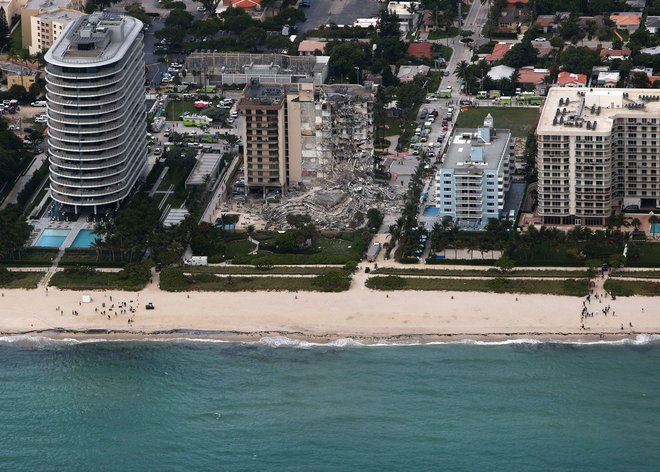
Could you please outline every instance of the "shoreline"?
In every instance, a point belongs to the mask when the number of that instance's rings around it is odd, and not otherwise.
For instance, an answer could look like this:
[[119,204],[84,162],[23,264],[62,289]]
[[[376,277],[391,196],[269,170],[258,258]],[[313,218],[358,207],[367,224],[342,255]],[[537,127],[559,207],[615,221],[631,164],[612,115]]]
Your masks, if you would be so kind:
[[[554,342],[613,342],[645,336],[660,335],[660,316],[654,316],[653,308],[658,303],[655,297],[592,298],[587,307],[595,315],[584,320],[585,330],[581,329],[581,314],[585,300],[577,297],[536,294],[505,294],[485,292],[376,291],[355,283],[348,292],[333,293],[311,292],[164,292],[152,284],[140,292],[108,291],[76,291],[48,288],[3,290],[0,299],[0,336],[38,336],[54,338],[155,339],[163,340],[177,338],[243,342],[257,342],[265,338],[281,338],[300,342],[328,344],[341,342],[369,344],[426,344],[434,342],[502,342],[523,339]],[[150,301],[156,306],[154,310],[144,309]],[[83,303],[83,294],[91,297],[90,303]]]
[[314,335],[297,332],[275,331],[253,332],[241,332],[177,330],[147,332],[126,330],[125,331],[93,329],[91,330],[52,330],[13,332],[0,332],[0,338],[19,338],[23,337],[44,338],[55,341],[104,342],[108,341],[121,342],[161,341],[248,343],[261,343],[276,346],[294,346],[298,344],[304,345],[348,347],[352,346],[419,346],[435,344],[500,344],[511,343],[584,344],[611,344],[660,342],[660,333],[635,332],[622,334],[616,333],[565,333],[542,333],[534,332],[470,334],[466,333],[444,334],[413,334],[384,337],[343,336],[330,334]]

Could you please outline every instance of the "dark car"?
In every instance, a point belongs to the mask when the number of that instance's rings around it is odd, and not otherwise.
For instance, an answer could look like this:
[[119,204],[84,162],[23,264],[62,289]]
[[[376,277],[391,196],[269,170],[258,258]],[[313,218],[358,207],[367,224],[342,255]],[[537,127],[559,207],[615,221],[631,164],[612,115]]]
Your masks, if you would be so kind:
[[162,269],[162,263],[156,263],[155,270],[156,272],[160,272]]
[[299,2],[299,7],[302,8],[309,8],[311,5],[309,0],[301,0],[300,4]]

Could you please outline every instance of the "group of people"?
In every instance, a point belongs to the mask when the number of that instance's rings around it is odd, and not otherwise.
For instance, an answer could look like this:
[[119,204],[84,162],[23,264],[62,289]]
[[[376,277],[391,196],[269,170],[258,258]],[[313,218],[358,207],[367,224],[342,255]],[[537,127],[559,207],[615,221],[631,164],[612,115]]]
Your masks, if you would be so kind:
[[[138,295],[138,299],[134,307],[134,300],[130,300],[129,302],[123,301],[114,303],[111,295],[104,294],[104,298],[109,298],[108,304],[104,301],[98,306],[94,308],[95,313],[99,314],[109,320],[114,316],[115,318],[119,315],[129,315],[126,323],[130,324],[134,323],[134,316],[137,312],[137,308],[139,307],[139,293]],[[60,306],[56,306],[56,311],[60,312],[62,317],[65,311]],[[79,316],[80,312],[76,310],[72,310],[72,316]],[[82,301],[78,304],[82,306]]]
[[[590,307],[593,295],[594,301],[598,301],[599,304],[603,304],[605,300],[609,297],[612,301],[616,300],[616,296],[606,291],[601,295],[594,293],[594,286],[592,283],[590,292],[586,297],[582,304],[581,317],[580,316],[581,329],[583,330],[587,329],[584,324],[586,319],[592,318],[597,314],[597,310],[590,311],[589,307]],[[609,315],[616,318],[616,312],[612,308],[612,307],[609,303],[600,309],[600,313],[606,317]],[[624,326],[622,322],[621,326],[621,330],[624,331]],[[632,323],[629,323],[629,327],[632,328]]]

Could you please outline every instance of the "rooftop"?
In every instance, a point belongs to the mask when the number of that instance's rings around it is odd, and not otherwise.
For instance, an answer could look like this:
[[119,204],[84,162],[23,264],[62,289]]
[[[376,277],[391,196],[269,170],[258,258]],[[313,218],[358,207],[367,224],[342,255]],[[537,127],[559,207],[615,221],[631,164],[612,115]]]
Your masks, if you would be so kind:
[[515,70],[515,69],[511,67],[504,65],[499,65],[492,68],[486,75],[493,80],[500,80],[504,78],[510,79]]
[[298,50],[300,52],[308,52],[312,53],[317,50],[321,51],[323,53],[327,44],[326,42],[313,40],[309,40],[305,39],[307,40],[303,40],[299,43]]
[[32,10],[46,11],[61,8],[74,8],[75,5],[81,3],[74,0],[27,0],[24,7],[25,9]]
[[622,27],[635,26],[639,26],[642,16],[641,12],[615,12],[610,15],[610,20],[614,22],[618,28]]
[[513,45],[509,43],[498,43],[494,45],[492,53],[486,56],[485,59],[487,61],[497,61],[502,60],[507,52],[511,49]]
[[46,52],[46,61],[61,66],[86,67],[92,64],[96,66],[107,64],[118,58],[123,56],[136,38],[142,31],[143,23],[135,18],[114,13],[98,12],[91,15],[82,17],[69,25],[51,48]]
[[546,69],[520,68],[518,72],[518,78],[517,82],[521,84],[531,84],[538,85],[543,84],[545,78],[549,75],[549,71]]
[[428,42],[411,42],[408,47],[408,55],[419,58],[430,58],[432,57],[431,53],[431,49],[432,45]]
[[202,185],[206,183],[206,175],[214,176],[215,174],[224,154],[219,153],[204,153],[201,154],[186,181],[186,186],[195,185]]
[[564,86],[570,84],[577,84],[586,85],[587,81],[587,76],[584,74],[578,74],[565,71],[559,73],[558,76],[557,82],[559,86]]
[[44,20],[53,21],[51,20],[67,21],[71,22],[75,20],[80,18],[86,14],[75,10],[63,9],[55,9],[57,10],[47,11],[34,16],[39,19]]
[[511,134],[508,129],[493,129],[486,127],[475,128],[459,128],[455,129],[451,139],[442,165],[443,169],[467,170],[497,169],[506,148],[507,142]]
[[589,89],[566,87],[552,87],[548,92],[538,125],[537,134],[583,135],[587,133],[610,134],[614,119],[618,117],[642,117],[657,118],[660,114],[660,90],[648,89],[605,89],[601,88]]

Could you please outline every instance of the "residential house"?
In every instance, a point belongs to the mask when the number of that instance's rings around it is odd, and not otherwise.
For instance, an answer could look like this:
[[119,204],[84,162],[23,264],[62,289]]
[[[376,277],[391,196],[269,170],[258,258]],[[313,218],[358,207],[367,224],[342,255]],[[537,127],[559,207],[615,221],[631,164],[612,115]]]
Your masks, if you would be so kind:
[[435,14],[430,10],[424,10],[422,17],[421,31],[428,33],[436,27]]
[[402,83],[412,82],[415,77],[419,75],[426,75],[430,72],[430,67],[423,65],[404,65],[401,66],[397,75],[398,79]]
[[314,56],[317,50],[321,55],[325,53],[326,42],[313,40],[304,40],[299,43],[298,48],[298,52],[300,56]]
[[523,67],[518,70],[518,80],[515,82],[522,86],[528,88],[533,86],[536,89],[540,89],[540,86],[544,84],[545,79],[549,76],[549,69],[538,69],[531,67]]
[[518,33],[523,22],[528,16],[527,11],[524,9],[516,5],[508,5],[501,10],[500,16],[498,19],[498,32],[514,33]]
[[401,32],[405,34],[413,30],[416,24],[418,15],[417,14],[417,3],[413,2],[399,1],[390,1],[387,6],[388,12],[391,13],[396,14],[399,20],[399,28]]
[[635,10],[642,10],[645,8],[646,4],[646,0],[626,0],[626,5]]
[[596,28],[601,28],[605,26],[604,18],[603,15],[598,15],[594,16],[580,16],[578,19],[578,23],[580,27],[586,29],[589,23],[592,22],[595,24]]
[[506,79],[510,79],[512,75],[515,71],[515,69],[511,67],[503,65],[499,65],[490,69],[490,70],[487,74],[488,77],[493,80],[496,81],[506,78]]
[[538,58],[542,58],[546,57],[552,53],[554,49],[549,41],[542,41],[534,40],[531,45],[537,50]]
[[660,46],[653,46],[655,47],[644,48],[640,50],[640,53],[643,54],[652,55],[656,55],[660,54]]
[[408,49],[408,55],[418,58],[423,59],[431,59],[432,56],[431,53],[432,44],[428,42],[410,42]]
[[620,73],[617,71],[600,71],[594,83],[592,80],[592,86],[598,87],[611,88],[615,88],[619,81],[620,77]]
[[631,50],[625,47],[621,49],[617,49],[605,48],[600,51],[600,57],[605,60],[610,60],[619,59],[624,60],[628,58],[631,54]]
[[635,31],[639,28],[641,22],[642,14],[641,12],[615,12],[610,15],[610,20],[614,22],[617,29],[621,30],[625,30],[631,33]]
[[646,19],[645,26],[649,33],[654,34],[658,34],[660,31],[660,16],[648,16]]
[[486,55],[484,59],[488,62],[493,63],[502,60],[507,52],[511,49],[513,45],[509,43],[498,43],[494,45],[493,51],[490,54]]
[[586,87],[587,81],[587,74],[578,74],[570,72],[564,71],[558,74],[557,85],[564,87]]
[[544,33],[551,33],[557,31],[560,25],[561,24],[555,20],[558,19],[562,20],[569,17],[570,13],[568,12],[557,12],[556,14],[548,15],[538,15],[534,24],[534,27],[538,30]]

